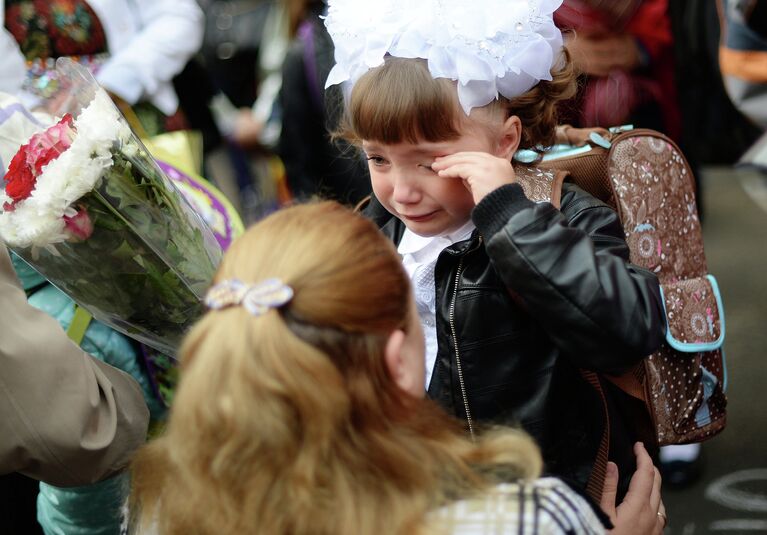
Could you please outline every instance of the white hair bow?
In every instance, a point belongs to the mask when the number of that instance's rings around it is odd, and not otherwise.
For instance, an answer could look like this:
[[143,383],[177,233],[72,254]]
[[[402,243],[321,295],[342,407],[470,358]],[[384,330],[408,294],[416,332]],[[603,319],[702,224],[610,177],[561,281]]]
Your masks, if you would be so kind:
[[325,23],[335,45],[336,64],[329,74],[325,87],[348,81],[354,83],[367,71],[383,64],[386,53],[397,57],[426,59],[433,78],[447,78],[458,82],[458,98],[467,115],[472,108],[487,105],[500,95],[511,99],[526,92],[541,80],[551,80],[551,70],[558,62],[563,43],[561,33],[553,21],[553,14],[563,0],[328,0],[329,8]]

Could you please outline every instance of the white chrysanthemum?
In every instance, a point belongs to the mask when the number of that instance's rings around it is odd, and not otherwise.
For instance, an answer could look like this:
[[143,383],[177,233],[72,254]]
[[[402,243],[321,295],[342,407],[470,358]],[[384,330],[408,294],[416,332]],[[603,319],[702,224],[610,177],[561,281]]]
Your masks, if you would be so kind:
[[563,0],[422,0],[406,2],[402,0],[329,0],[328,14],[325,23],[334,42],[336,63],[328,78],[326,86],[347,82],[354,83],[367,71],[383,64],[386,53],[397,57],[426,59],[432,77],[457,80],[459,101],[467,115],[472,108],[486,105],[501,95],[510,99],[523,94],[541,80],[551,80],[551,70],[558,60],[563,43],[561,33],[553,23],[553,14]]
[[92,102],[80,114],[74,122],[74,127],[77,133],[70,147],[57,158],[43,168],[43,172],[37,179],[35,188],[29,197],[16,204],[14,211],[6,211],[0,214],[0,235],[7,244],[22,248],[32,246],[43,247],[64,241],[68,238],[65,228],[64,215],[73,215],[72,204],[92,190],[107,169],[113,165],[112,148],[117,141],[127,141],[131,133],[108,95],[103,91],[99,91]]

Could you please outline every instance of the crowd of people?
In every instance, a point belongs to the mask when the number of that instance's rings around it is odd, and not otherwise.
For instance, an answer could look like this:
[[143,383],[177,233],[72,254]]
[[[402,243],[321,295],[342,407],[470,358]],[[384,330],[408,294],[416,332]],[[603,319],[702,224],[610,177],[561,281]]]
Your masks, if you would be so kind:
[[[102,533],[578,533],[657,534],[667,526],[660,475],[683,486],[696,473],[698,449],[660,449],[635,428],[610,390],[597,397],[588,373],[620,375],[659,348],[666,334],[665,312],[657,275],[631,263],[622,224],[614,210],[574,184],[564,183],[556,203],[531,200],[521,183],[533,174],[556,183],[555,174],[515,158],[521,151],[536,154],[555,144],[580,145],[626,123],[662,131],[685,149],[694,167],[707,162],[694,121],[706,120],[682,103],[689,81],[679,77],[680,61],[689,61],[683,10],[665,0],[483,0],[477,3],[340,0],[5,0],[0,16],[0,88],[34,109],[57,83],[54,59],[67,56],[86,66],[145,138],[181,130],[201,133],[201,172],[224,192],[250,227],[227,251],[206,297],[207,311],[183,340],[172,395],[160,396],[140,345],[94,321],[87,344],[74,345],[64,331],[72,320],[51,314],[50,297],[31,299],[44,283],[16,257],[0,256],[0,301],[5,312],[0,347],[0,470],[5,522],[20,533],[44,532],[83,535]],[[727,53],[727,83],[706,103],[748,148],[761,128],[736,112],[725,91],[747,112],[764,109],[747,98],[767,81]],[[745,42],[764,55],[763,2],[721,2],[733,49]]]

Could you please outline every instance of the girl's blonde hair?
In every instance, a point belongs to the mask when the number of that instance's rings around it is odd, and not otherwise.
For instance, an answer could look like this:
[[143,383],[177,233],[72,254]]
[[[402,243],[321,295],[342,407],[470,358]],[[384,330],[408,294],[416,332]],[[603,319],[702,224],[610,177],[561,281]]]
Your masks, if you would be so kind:
[[[358,147],[364,139],[386,144],[451,141],[460,136],[468,119],[459,104],[455,82],[443,78],[433,79],[425,60],[393,57],[389,56],[382,65],[367,72],[354,85],[338,130],[334,137],[345,139]],[[511,100],[501,97],[483,108],[496,113],[502,109],[507,117],[518,115],[522,124],[522,137],[519,149],[534,150],[552,145],[555,138],[555,129],[559,122],[558,108],[561,103],[574,97],[577,89],[576,76],[567,50],[563,49],[562,66],[552,71],[552,81],[542,81],[525,93]]]
[[165,434],[139,451],[133,464],[132,510],[136,527],[156,523],[161,535],[197,533],[339,534],[424,533],[431,531],[424,513],[453,499],[478,491],[500,480],[537,477],[542,458],[528,436],[512,431],[490,433],[477,444],[471,443],[457,424],[429,401],[405,396],[390,376],[383,355],[389,333],[407,327],[411,308],[410,283],[394,248],[370,222],[336,204],[328,202],[291,207],[262,220],[232,245],[216,276],[216,281],[235,278],[251,283],[278,276],[296,293],[290,303],[256,318],[241,306],[208,312],[186,337],[181,352],[181,379]]

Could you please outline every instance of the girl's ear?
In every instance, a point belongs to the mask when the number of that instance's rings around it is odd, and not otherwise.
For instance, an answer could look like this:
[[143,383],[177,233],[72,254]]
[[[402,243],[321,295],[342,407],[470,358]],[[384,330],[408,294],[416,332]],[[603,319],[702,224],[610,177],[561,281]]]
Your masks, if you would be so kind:
[[405,344],[406,336],[403,330],[397,329],[390,334],[385,347],[384,356],[388,370],[395,382],[403,391],[410,392],[412,388],[413,379],[409,369],[405,362],[405,356],[403,352]]
[[522,123],[518,116],[513,115],[505,120],[501,128],[500,135],[495,155],[510,161],[518,149],[521,141]]

